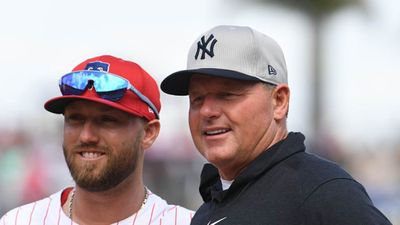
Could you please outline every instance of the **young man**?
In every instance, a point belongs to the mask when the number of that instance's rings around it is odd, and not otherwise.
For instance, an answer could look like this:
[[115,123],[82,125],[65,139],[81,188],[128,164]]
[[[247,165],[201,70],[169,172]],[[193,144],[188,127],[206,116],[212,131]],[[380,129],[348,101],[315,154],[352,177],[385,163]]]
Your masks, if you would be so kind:
[[72,72],[61,77],[59,84],[62,96],[54,98],[45,103],[45,109],[51,112],[64,115],[64,133],[63,150],[66,162],[76,185],[60,191],[44,199],[12,210],[0,219],[0,225],[29,224],[34,225],[45,224],[54,225],[58,224],[103,225],[116,224],[120,225],[137,224],[176,224],[186,225],[190,223],[193,212],[179,206],[169,205],[161,198],[147,189],[143,182],[143,173],[144,151],[150,147],[156,139],[160,131],[159,112],[161,107],[158,87],[154,79],[136,63],[106,55],[89,59],[76,66]]
[[193,44],[188,55],[187,70],[176,72],[165,78],[161,85],[162,91],[174,95],[189,95],[190,104],[189,113],[189,124],[192,137],[197,149],[210,163],[204,166],[201,177],[200,190],[204,203],[197,211],[192,221],[191,225],[217,225],[232,224],[243,225],[254,224],[283,225],[317,224],[364,225],[390,224],[386,217],[374,206],[364,188],[347,173],[337,165],[305,152],[304,137],[302,133],[288,132],[286,122],[289,106],[290,92],[287,81],[287,71],[283,54],[277,43],[269,37],[248,27],[232,26],[218,26],[201,35]]

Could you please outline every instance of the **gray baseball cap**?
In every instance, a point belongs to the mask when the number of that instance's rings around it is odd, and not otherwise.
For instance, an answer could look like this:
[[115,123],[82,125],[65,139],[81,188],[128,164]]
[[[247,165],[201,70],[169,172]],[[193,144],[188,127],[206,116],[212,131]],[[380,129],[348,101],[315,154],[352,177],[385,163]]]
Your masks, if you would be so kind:
[[200,36],[192,45],[188,53],[187,66],[187,70],[178,71],[166,77],[161,84],[161,90],[167,94],[178,95],[187,95],[190,79],[193,74],[201,74],[241,80],[259,81],[277,85],[283,83],[287,83],[287,69],[283,53],[280,47],[272,38],[249,27],[243,26],[234,26],[222,25],[213,28]]

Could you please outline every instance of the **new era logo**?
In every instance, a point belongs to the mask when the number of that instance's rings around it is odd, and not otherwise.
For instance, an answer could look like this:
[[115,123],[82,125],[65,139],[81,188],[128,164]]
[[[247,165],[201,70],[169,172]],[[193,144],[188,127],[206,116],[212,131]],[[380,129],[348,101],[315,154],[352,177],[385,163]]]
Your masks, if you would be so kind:
[[202,51],[200,59],[205,59],[205,54],[210,55],[208,56],[213,57],[214,55],[214,47],[217,42],[217,40],[215,39],[213,34],[212,34],[207,38],[209,39],[205,40],[205,36],[202,36],[200,41],[198,41],[197,46],[197,50],[195,56],[195,58],[197,61],[200,51]]
[[277,75],[277,71],[274,69],[276,68],[274,68],[270,65],[268,65],[268,74],[271,75]]

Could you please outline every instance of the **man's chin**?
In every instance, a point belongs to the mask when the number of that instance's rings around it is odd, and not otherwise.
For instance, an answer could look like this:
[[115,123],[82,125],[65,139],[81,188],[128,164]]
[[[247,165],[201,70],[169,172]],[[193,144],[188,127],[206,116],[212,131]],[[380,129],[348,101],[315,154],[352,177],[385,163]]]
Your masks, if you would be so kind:
[[114,187],[116,185],[113,185],[107,182],[99,180],[87,179],[76,179],[75,182],[77,186],[87,191],[92,192],[101,192],[106,191]]
[[71,174],[77,186],[88,191],[93,192],[99,192],[104,191],[110,188],[109,182],[106,181],[103,174],[98,171],[95,170],[95,168],[80,168],[74,171],[84,171],[82,172],[74,173],[72,172]]

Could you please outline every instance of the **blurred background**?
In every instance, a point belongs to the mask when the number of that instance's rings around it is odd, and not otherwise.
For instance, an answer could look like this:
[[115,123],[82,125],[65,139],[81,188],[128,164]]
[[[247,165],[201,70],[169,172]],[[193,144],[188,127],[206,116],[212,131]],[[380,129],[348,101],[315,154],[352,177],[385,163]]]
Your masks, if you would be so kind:
[[[395,224],[400,225],[400,95],[398,86],[400,82],[400,2],[396,0],[195,0],[143,1],[121,0],[110,1],[100,0],[77,1],[26,0],[0,1],[0,63],[1,67],[0,98],[0,216],[15,206],[42,198],[73,183],[64,161],[61,149],[63,118],[44,111],[43,104],[46,100],[59,94],[58,79],[83,60],[102,54],[109,54],[137,62],[160,82],[165,77],[175,71],[185,69],[187,52],[193,41],[203,32],[217,25],[226,24],[250,26],[274,38],[281,46],[286,56],[291,92],[291,103],[288,122],[289,130],[303,132],[307,138],[308,151],[312,152],[337,162],[365,186],[376,206]],[[146,153],[145,180],[149,188],[172,203],[195,209],[202,203],[198,193],[199,175],[204,161],[196,151],[190,137],[187,121],[188,101],[186,97],[176,97],[162,93],[161,134],[153,147]]]

